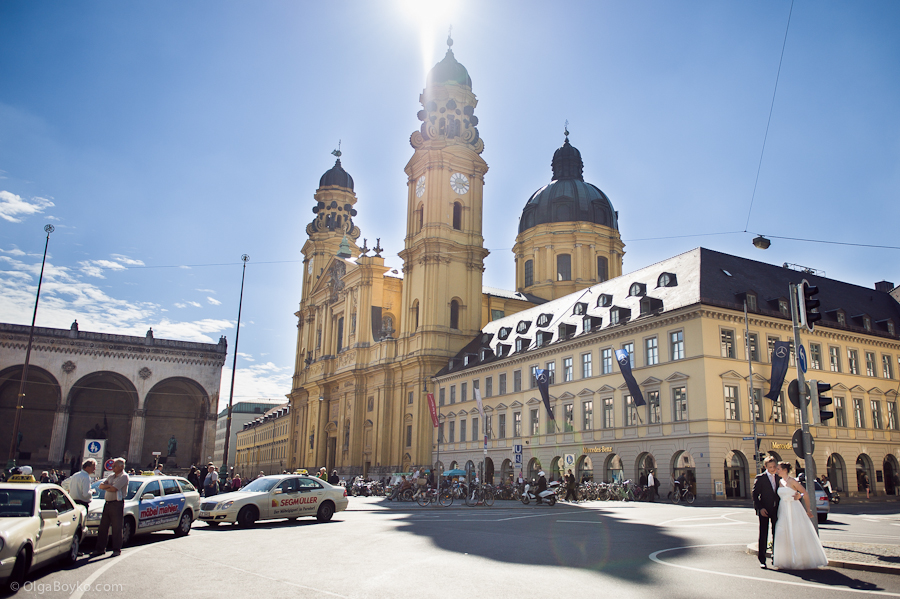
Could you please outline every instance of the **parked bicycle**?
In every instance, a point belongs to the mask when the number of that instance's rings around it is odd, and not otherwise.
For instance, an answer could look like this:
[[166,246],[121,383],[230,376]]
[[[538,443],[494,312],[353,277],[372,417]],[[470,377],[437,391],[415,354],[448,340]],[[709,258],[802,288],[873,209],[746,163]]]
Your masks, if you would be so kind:
[[680,484],[676,481],[674,491],[669,493],[668,496],[671,501],[676,504],[680,503],[681,501],[685,501],[690,504],[693,504],[695,497],[691,490],[687,487],[682,488]]
[[427,489],[419,491],[415,497],[418,504],[423,507],[431,504],[438,503],[442,506],[447,507],[453,503],[453,495],[447,490],[440,492],[436,489],[429,487]]
[[466,494],[466,505],[470,507],[481,505],[488,507],[492,506],[494,502],[494,494],[489,484],[475,486],[474,484],[471,491]]

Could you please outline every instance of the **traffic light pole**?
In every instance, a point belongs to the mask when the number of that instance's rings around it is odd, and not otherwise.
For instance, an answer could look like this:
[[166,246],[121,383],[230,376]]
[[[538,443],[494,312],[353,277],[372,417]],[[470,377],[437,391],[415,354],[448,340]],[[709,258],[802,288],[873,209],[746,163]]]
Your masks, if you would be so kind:
[[[812,453],[812,439],[809,428],[808,408],[810,399],[804,373],[799,363],[799,358],[794,358],[797,362],[797,377],[799,389],[801,425],[805,466],[805,479],[807,495],[811,509],[815,512],[816,501],[815,488],[816,467]],[[799,292],[798,285],[790,284],[791,306],[795,356],[797,355],[801,346],[800,333],[801,326],[798,318],[799,306]],[[814,517],[813,524],[818,535],[818,518]]]

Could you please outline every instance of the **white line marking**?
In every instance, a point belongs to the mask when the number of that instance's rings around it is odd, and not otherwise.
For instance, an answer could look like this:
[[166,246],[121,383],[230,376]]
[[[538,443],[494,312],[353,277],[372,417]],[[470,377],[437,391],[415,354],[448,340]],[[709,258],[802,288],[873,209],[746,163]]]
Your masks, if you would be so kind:
[[678,550],[707,547],[746,546],[743,544],[705,544],[670,548],[657,551],[649,555],[650,559],[659,564],[692,571],[749,580],[812,588],[824,591],[830,590],[899,597],[900,594],[883,591],[878,591],[859,589],[836,585],[826,585],[774,579],[728,573],[669,563],[659,559],[659,554]]
[[587,523],[596,524],[603,523],[600,521],[594,521],[574,520],[558,520],[555,522],[562,523]]
[[85,589],[89,589],[95,580],[113,566],[119,563],[123,560],[143,550],[155,546],[150,544],[127,550],[126,553],[122,554],[119,559],[109,557],[107,562],[96,570],[81,583],[79,585],[70,597],[72,599],[81,599],[84,593]]

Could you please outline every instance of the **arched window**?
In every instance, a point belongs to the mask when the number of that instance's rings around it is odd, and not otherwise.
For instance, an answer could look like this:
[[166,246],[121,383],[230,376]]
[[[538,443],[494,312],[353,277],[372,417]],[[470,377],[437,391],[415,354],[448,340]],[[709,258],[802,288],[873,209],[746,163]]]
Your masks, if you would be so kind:
[[533,260],[526,260],[524,267],[524,287],[528,287],[532,286],[534,282],[533,271]]
[[603,282],[609,279],[608,262],[607,258],[604,256],[597,256],[597,270],[598,282]]
[[419,303],[417,299],[413,305],[412,309],[412,313],[413,331],[417,330],[419,326]]
[[567,281],[571,280],[571,254],[559,254],[557,257],[557,281]]
[[462,210],[462,206],[459,202],[455,202],[453,208],[453,229],[457,230],[461,230]]
[[455,329],[459,329],[459,304],[456,300],[452,300],[450,306],[450,328]]

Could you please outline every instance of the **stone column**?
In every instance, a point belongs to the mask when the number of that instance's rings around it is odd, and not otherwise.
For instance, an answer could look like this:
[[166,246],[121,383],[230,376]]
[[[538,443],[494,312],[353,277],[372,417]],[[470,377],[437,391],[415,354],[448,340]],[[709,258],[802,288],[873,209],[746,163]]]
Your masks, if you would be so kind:
[[49,461],[54,464],[58,464],[62,463],[64,456],[70,410],[70,406],[66,405],[60,405],[55,413],[54,418],[49,451]]
[[141,461],[143,445],[145,420],[145,410],[139,409],[134,411],[132,419],[132,425],[127,458],[129,462],[138,464],[139,467],[142,467]]

